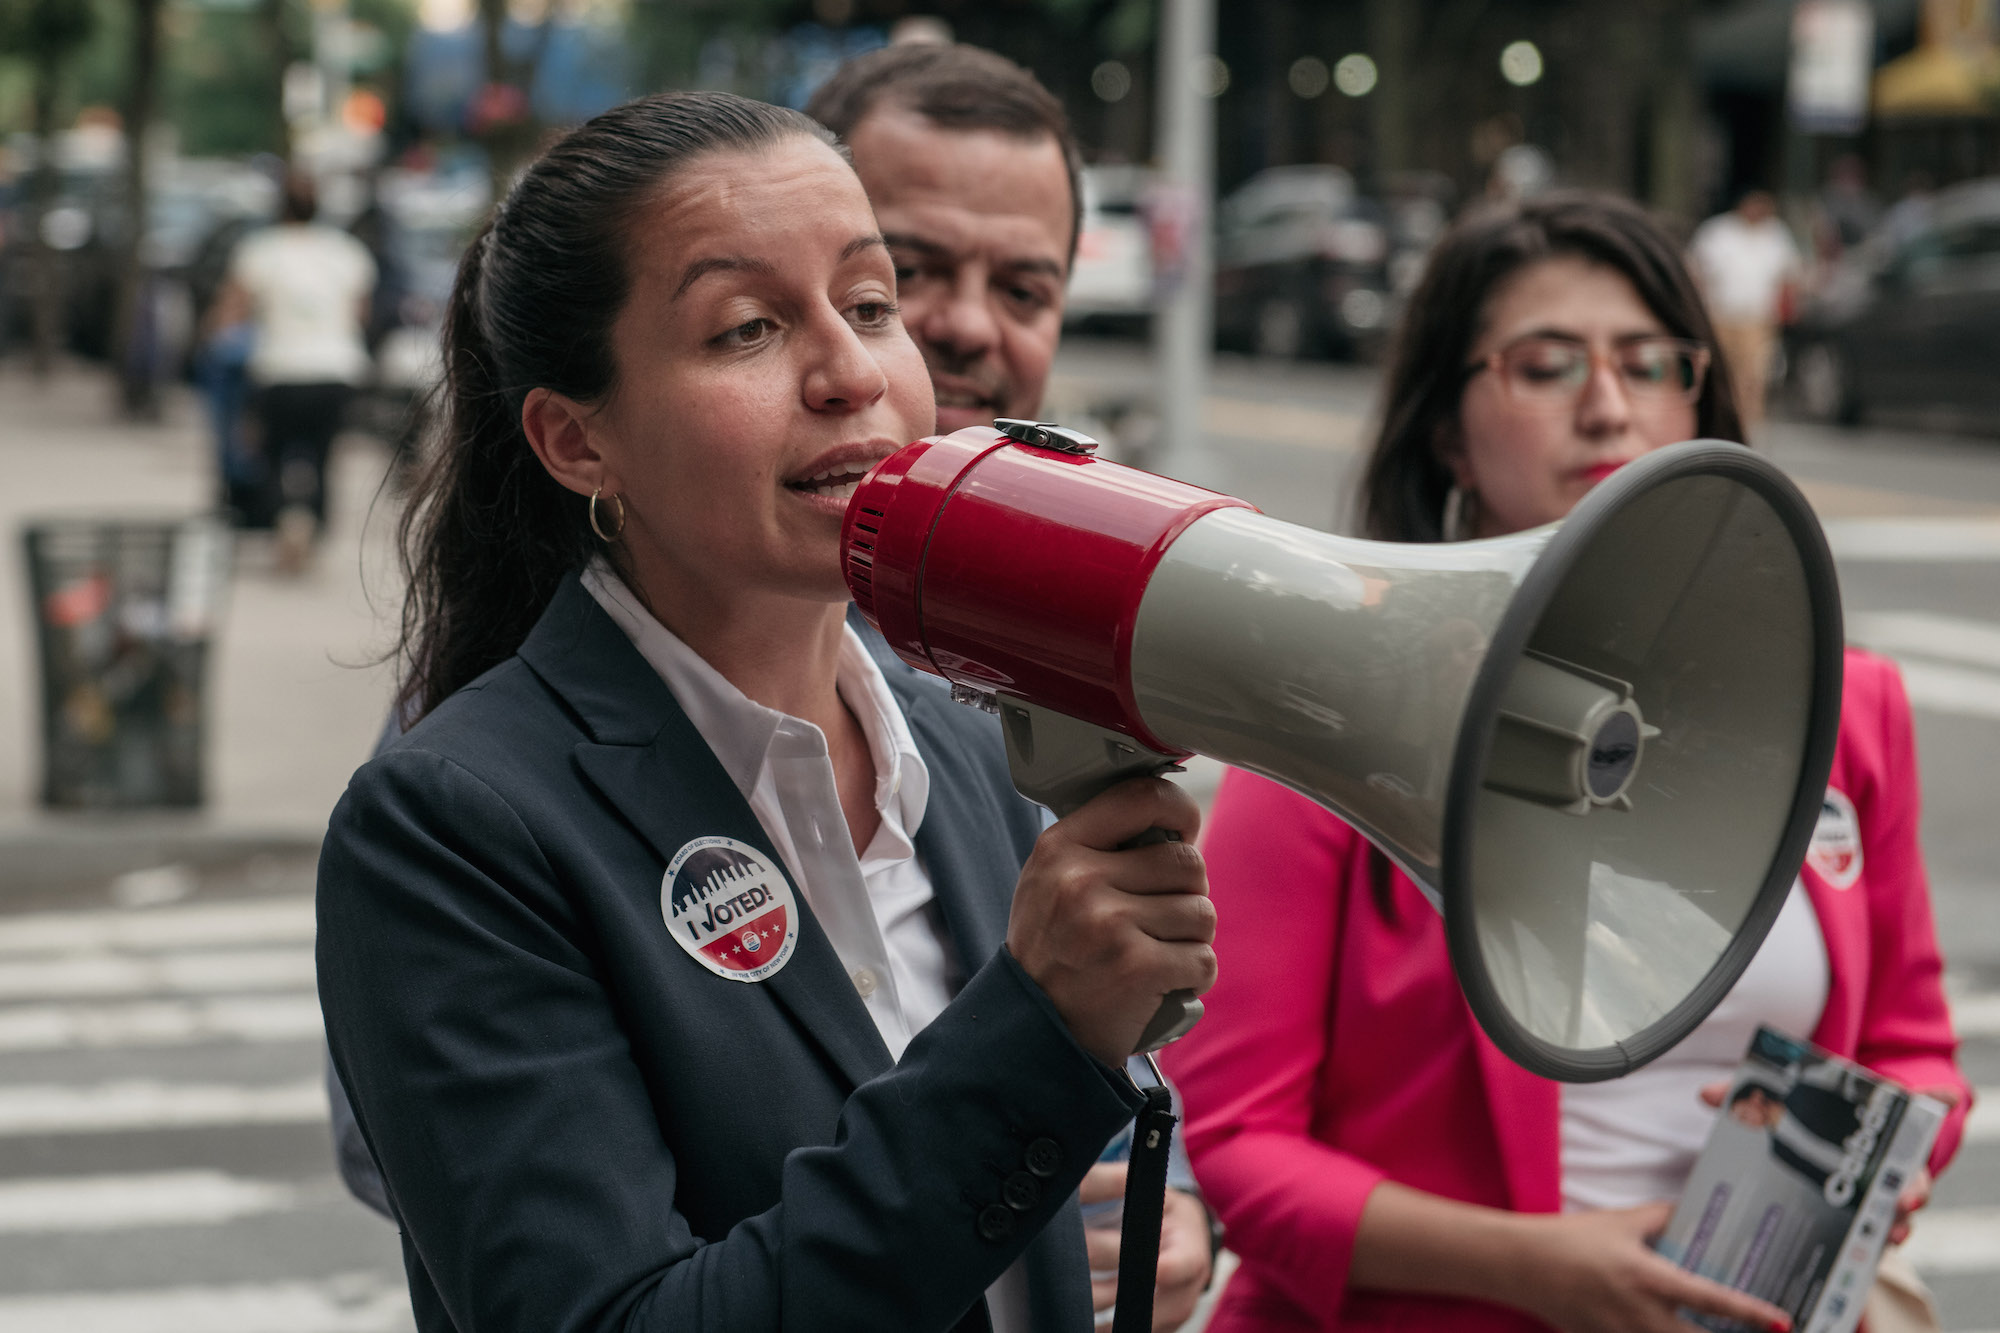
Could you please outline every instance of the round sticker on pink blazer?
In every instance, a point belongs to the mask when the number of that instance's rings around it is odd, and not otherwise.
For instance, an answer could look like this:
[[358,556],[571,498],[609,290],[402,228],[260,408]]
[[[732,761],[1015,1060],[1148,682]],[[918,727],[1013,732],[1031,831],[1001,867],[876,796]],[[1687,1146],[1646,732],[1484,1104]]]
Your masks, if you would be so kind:
[[780,871],[755,848],[725,837],[713,836],[691,840],[676,853],[666,869],[661,890],[661,911],[668,931],[684,951],[715,975],[740,982],[761,982],[779,971],[791,957],[798,935],[798,913],[791,886]]
[[1863,850],[1857,814],[1851,801],[1842,791],[1829,787],[1824,796],[1820,814],[1806,854],[1806,863],[1835,889],[1847,889],[1857,881],[1863,869]]

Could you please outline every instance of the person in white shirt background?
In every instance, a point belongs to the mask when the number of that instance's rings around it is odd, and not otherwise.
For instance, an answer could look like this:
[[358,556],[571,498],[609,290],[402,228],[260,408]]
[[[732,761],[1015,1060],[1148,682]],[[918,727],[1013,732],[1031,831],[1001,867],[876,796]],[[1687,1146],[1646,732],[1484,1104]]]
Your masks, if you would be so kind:
[[1802,276],[1803,260],[1793,237],[1777,213],[1775,200],[1767,191],[1751,190],[1743,195],[1735,209],[1705,221],[1695,232],[1690,245],[1690,261],[1714,322],[1716,337],[1738,389],[1739,411],[1746,429],[1753,432],[1763,419],[1770,370],[1786,302]]
[[364,323],[378,271],[365,246],[347,233],[317,221],[317,191],[310,177],[293,171],[283,183],[280,223],[250,234],[237,247],[209,323],[220,329],[247,318],[255,332],[248,365],[266,491],[244,516],[252,527],[276,523],[281,567],[293,572],[302,569],[326,517],[325,471],[330,448],[354,389],[366,381],[371,363],[364,341]]

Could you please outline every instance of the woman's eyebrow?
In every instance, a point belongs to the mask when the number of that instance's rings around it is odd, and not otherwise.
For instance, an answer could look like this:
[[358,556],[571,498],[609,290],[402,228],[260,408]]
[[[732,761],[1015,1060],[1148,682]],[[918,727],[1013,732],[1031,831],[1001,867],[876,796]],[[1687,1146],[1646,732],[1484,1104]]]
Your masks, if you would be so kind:
[[[1546,339],[1584,345],[1591,341],[1590,337],[1568,328],[1544,326],[1524,331],[1514,336],[1509,342],[1517,342],[1532,339]],[[1614,344],[1619,344],[1661,337],[1671,337],[1676,336],[1661,329],[1632,329],[1613,333],[1607,339]]]
[[776,269],[768,260],[744,256],[714,256],[693,261],[684,272],[670,299],[677,300],[683,295],[701,278],[717,272],[753,272],[763,276],[776,276]]
[[[767,260],[755,257],[726,255],[709,257],[693,261],[683,273],[672,294],[671,300],[678,300],[701,278],[717,272],[750,272],[771,278],[777,275],[775,266]],[[855,237],[844,246],[838,260],[843,263],[859,254],[875,248],[886,248],[885,239],[878,233],[869,233]]]

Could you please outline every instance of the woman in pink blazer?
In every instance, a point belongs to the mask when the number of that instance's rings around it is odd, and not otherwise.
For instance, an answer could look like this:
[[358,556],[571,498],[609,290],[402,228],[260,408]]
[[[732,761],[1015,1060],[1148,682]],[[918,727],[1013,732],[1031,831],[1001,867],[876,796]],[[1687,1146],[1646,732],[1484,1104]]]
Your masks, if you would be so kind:
[[[1444,1330],[1460,1333],[1684,1331],[1683,1306],[1783,1330],[1784,1312],[1676,1269],[1644,1244],[1664,1223],[1711,1115],[1699,1099],[1739,1058],[1756,1023],[1769,1020],[1955,1106],[1930,1160],[1938,1171],[1956,1150],[1971,1092],[1957,1069],[1917,832],[1918,798],[1909,707],[1895,668],[1872,655],[1848,653],[1840,735],[1823,815],[1798,891],[1743,981],[1698,1033],[1644,1071],[1584,1090],[1560,1087],[1513,1066],[1480,1031],[1450,971],[1441,919],[1418,890],[1345,824],[1304,798],[1247,773],[1225,778],[1203,841],[1216,900],[1221,974],[1203,1023],[1166,1057],[1188,1108],[1187,1143],[1203,1188],[1243,1262],[1211,1326],[1220,1333],[1267,1329]],[[1368,536],[1405,541],[1492,536],[1559,519],[1595,481],[1646,450],[1695,435],[1741,439],[1739,420],[1700,300],[1671,244],[1638,209],[1603,197],[1569,195],[1504,208],[1464,222],[1435,251],[1390,368],[1384,425],[1364,486]],[[1903,1219],[1927,1197],[1928,1177],[1905,1192]]]

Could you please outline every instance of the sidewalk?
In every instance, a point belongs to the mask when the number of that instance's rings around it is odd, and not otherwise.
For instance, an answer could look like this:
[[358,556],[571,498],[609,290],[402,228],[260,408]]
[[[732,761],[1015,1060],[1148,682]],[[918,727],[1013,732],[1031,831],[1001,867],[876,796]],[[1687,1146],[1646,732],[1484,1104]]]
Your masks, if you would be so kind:
[[254,537],[238,541],[234,580],[209,668],[207,806],[198,812],[108,816],[46,811],[38,803],[40,763],[39,676],[20,528],[30,520],[64,516],[152,516],[196,513],[211,504],[211,444],[196,399],[185,391],[170,392],[163,424],[133,425],[113,418],[105,378],[93,367],[72,367],[40,386],[12,362],[0,364],[0,737],[0,889],[29,878],[97,879],[148,864],[234,859],[264,850],[294,852],[315,846],[350,773],[368,755],[388,710],[392,677],[377,660],[391,643],[399,590],[393,547],[396,507],[376,494],[387,453],[366,437],[344,436],[333,457],[331,526],[313,570],[295,579],[274,574],[268,542]]

